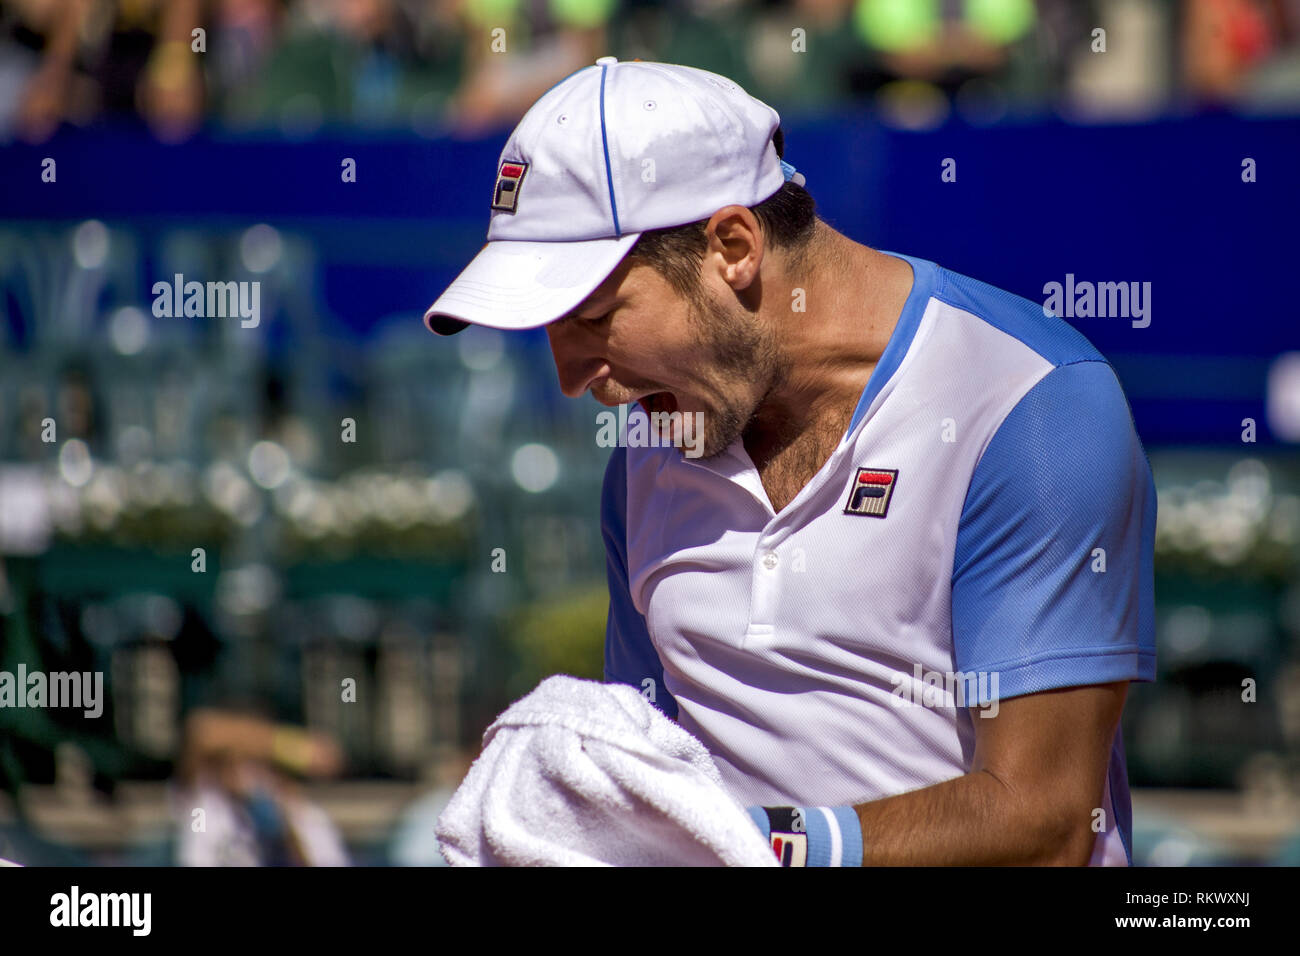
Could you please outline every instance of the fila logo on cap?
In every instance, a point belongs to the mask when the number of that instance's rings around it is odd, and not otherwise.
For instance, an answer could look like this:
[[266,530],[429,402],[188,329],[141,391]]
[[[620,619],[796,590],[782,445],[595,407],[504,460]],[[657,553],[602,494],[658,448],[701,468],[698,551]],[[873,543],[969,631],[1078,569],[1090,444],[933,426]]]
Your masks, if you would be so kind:
[[886,469],[858,468],[844,513],[885,518],[895,485],[898,471]]
[[517,205],[519,190],[523,179],[528,167],[528,163],[513,161],[503,161],[501,165],[495,188],[491,209],[515,213]]

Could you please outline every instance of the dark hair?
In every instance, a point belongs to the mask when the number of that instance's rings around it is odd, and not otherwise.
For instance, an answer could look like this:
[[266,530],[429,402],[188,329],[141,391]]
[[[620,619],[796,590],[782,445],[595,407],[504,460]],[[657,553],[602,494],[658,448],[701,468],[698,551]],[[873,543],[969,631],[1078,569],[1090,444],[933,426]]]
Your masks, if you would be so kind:
[[[707,247],[706,219],[684,225],[643,232],[627,255],[637,257],[655,269],[683,296],[694,301],[700,297],[699,281],[700,270]],[[787,180],[777,192],[751,209],[757,219],[769,245],[786,250],[792,271],[801,272],[807,267],[805,258],[817,221],[815,199],[801,186]],[[778,157],[783,156],[783,135],[779,127],[773,137]]]

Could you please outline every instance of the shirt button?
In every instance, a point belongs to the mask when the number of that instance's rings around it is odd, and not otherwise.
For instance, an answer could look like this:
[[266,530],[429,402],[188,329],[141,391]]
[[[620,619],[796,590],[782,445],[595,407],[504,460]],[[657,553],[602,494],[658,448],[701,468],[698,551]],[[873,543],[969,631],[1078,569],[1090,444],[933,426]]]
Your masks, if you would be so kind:
[[769,570],[772,570],[776,568],[779,562],[778,556],[774,551],[769,551],[764,555],[762,560],[765,568]]

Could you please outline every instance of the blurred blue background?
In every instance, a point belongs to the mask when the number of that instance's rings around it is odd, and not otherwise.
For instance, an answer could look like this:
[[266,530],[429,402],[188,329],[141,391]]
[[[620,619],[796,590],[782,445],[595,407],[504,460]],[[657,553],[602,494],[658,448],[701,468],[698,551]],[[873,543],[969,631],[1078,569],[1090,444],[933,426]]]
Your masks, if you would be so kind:
[[[175,796],[198,708],[219,708],[335,741],[344,769],[301,782],[354,863],[439,863],[431,825],[495,714],[551,672],[599,678],[606,602],[596,501],[607,452],[595,444],[597,403],[561,397],[545,335],[473,329],[446,341],[424,331],[419,316],[483,244],[498,155],[515,120],[554,81],[606,54],[686,63],[727,74],[782,111],[787,151],[828,222],[858,242],[928,259],[1040,302],[1050,281],[1150,282],[1150,325],[1113,317],[1072,319],[1118,370],[1158,483],[1157,592],[1159,681],[1131,687],[1123,725],[1134,797],[1136,862],[1151,865],[1300,863],[1300,319],[1280,288],[1293,272],[1300,207],[1300,4],[1286,2],[680,3],[122,2],[50,0],[0,4],[0,670],[103,670],[110,701],[99,721],[53,710],[0,709],[0,855],[25,862],[185,863]],[[195,279],[261,282],[261,322],[154,316],[153,283]],[[338,705],[342,678],[357,680],[357,704]],[[492,29],[504,24],[510,46],[492,54]]]

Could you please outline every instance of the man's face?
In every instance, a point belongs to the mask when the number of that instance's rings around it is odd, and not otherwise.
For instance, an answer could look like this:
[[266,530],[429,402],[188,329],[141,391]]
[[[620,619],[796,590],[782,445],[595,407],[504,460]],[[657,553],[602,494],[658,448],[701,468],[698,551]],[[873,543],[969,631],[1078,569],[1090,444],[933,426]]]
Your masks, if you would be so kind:
[[701,421],[702,431],[688,441],[695,446],[692,457],[712,457],[722,452],[739,437],[779,375],[781,362],[770,331],[739,304],[730,288],[718,279],[716,289],[703,280],[698,303],[683,297],[650,266],[630,256],[571,315],[546,326],[563,394],[577,398],[589,389],[598,401],[611,407],[637,400],[648,413],[676,411]]

